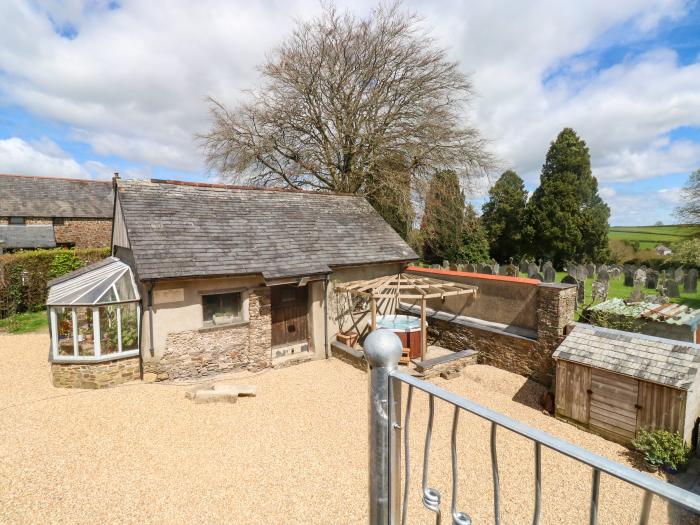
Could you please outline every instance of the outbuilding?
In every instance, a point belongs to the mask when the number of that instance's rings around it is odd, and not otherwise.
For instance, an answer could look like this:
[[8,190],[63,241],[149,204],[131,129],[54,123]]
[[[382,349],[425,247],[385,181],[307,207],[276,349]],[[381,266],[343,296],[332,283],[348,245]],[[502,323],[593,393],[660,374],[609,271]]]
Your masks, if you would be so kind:
[[679,433],[690,443],[700,412],[700,345],[584,324],[576,323],[553,355],[556,362],[556,416],[583,426],[594,432],[614,441],[626,443],[633,439],[640,429],[662,429]]

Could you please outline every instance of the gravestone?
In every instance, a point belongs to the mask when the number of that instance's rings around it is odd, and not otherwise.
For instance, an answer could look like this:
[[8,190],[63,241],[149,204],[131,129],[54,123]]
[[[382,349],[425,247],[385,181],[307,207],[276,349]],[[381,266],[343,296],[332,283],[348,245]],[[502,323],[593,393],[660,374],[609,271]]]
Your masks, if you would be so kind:
[[577,287],[577,306],[584,303],[585,299],[585,289],[584,282],[579,280],[575,277],[571,275],[568,275],[563,278],[561,282],[565,284],[575,284]]
[[679,283],[683,282],[685,273],[682,267],[676,268],[673,274],[673,278]]
[[576,274],[573,276],[579,281],[585,281],[588,277],[588,273],[586,267],[583,265],[577,265],[576,268]]
[[589,264],[586,265],[587,275],[587,277],[594,277],[596,268],[595,269],[595,265],[589,263]]
[[597,298],[602,302],[607,301],[608,289],[608,281],[595,280],[592,284],[592,302],[595,302]]
[[526,259],[523,258],[520,262],[519,267],[518,269],[520,273],[528,273],[528,269],[529,263]]
[[482,265],[480,269],[480,273],[485,274],[493,274],[493,271],[490,265],[485,264],[483,265]]
[[542,267],[542,271],[544,272],[547,268],[553,268],[551,261],[546,261]]
[[498,271],[498,275],[505,276],[507,275],[508,266],[499,266]]
[[698,272],[694,267],[686,272],[684,280],[684,292],[693,294],[697,293],[698,285]]
[[608,271],[603,266],[598,272],[598,278],[597,280],[605,282],[609,282],[610,277]]
[[492,272],[495,275],[500,275],[500,266],[497,262],[490,264]]
[[534,273],[536,274],[530,276],[530,278],[542,281],[544,280],[544,277],[538,272]]
[[506,267],[506,274],[507,276],[516,277],[518,276],[518,267],[512,264],[511,264]]
[[609,272],[611,277],[615,279],[617,279],[620,277],[621,273],[621,269],[617,267],[615,267]]
[[443,260],[442,264],[442,268],[444,269],[448,269],[450,268],[450,264],[448,260]]
[[652,289],[656,289],[658,283],[659,273],[653,270],[649,270],[646,275],[646,288]]
[[529,263],[527,273],[529,278],[534,278],[535,275],[539,273],[539,267],[533,262]]
[[635,286],[634,285],[634,274],[632,269],[628,269],[624,271],[624,286],[629,287]]
[[465,270],[465,265],[463,264],[460,264],[456,265],[456,270],[460,272],[464,272]]
[[477,271],[477,269],[475,265],[471,263],[466,265],[466,271],[470,273],[476,273]]
[[548,267],[546,263],[545,265],[543,275],[544,279],[544,282],[551,283],[555,282],[556,277],[556,273],[554,269],[550,264]]
[[430,267],[433,269],[440,269],[443,267],[440,265],[436,264],[432,264]]
[[666,290],[669,297],[677,298],[681,296],[679,283],[674,279],[667,279],[665,285],[666,283]]

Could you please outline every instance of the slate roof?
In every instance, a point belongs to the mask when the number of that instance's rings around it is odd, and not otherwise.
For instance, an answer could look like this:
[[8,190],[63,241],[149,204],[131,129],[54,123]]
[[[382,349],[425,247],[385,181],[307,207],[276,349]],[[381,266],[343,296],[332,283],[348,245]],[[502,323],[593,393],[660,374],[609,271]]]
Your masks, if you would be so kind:
[[0,248],[5,249],[52,248],[56,246],[53,225],[49,224],[47,225],[0,225]]
[[356,196],[295,191],[274,190],[156,180],[146,181],[119,181],[118,194],[139,279],[145,280],[161,278],[261,274],[267,279],[302,276],[329,272],[332,267],[417,259],[417,255],[379,215],[364,198]]
[[15,175],[0,175],[0,216],[40,217],[111,218],[113,206],[112,182],[46,177],[38,177]]
[[599,311],[611,314],[639,319],[640,318],[673,325],[683,325],[694,326],[700,323],[700,310],[691,308],[685,305],[670,303],[660,305],[655,303],[647,302],[640,302],[627,304],[622,298],[613,298],[590,307],[590,311]]
[[700,364],[700,345],[584,324],[576,323],[575,327],[553,354],[554,359],[560,359],[637,378],[643,380],[686,390],[690,388],[698,375]]

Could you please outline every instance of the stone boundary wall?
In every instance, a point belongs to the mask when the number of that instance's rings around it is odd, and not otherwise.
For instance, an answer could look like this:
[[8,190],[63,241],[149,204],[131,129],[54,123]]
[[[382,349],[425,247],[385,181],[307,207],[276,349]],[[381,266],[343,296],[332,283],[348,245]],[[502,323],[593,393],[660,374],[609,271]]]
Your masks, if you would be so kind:
[[155,374],[157,380],[189,379],[236,371],[258,371],[270,367],[271,327],[270,288],[262,287],[251,291],[249,295],[249,320],[235,325],[200,329],[181,332],[174,332],[167,335],[165,351],[161,359],[144,361],[144,373]]
[[56,387],[63,388],[72,388],[95,389],[118,385],[130,381],[141,379],[140,356],[103,362],[89,363],[51,363],[52,384]]
[[[88,248],[111,247],[111,242],[112,220],[107,218],[64,218],[62,224],[58,224],[54,225],[54,231],[55,239],[57,244],[72,244],[77,248]],[[25,217],[25,224],[30,225],[53,225],[53,218],[49,217]],[[4,225],[9,224],[9,217],[3,217],[0,217],[0,224]]]
[[554,381],[556,364],[551,356],[564,338],[566,327],[574,321],[577,289],[575,285],[556,283],[540,283],[536,285],[537,295],[536,308],[537,330],[537,339],[531,339],[510,334],[504,331],[476,327],[429,317],[428,325],[429,344],[434,344],[456,351],[468,349],[476,350],[479,355],[478,362],[496,367],[525,376],[545,386],[551,386]]
[[366,360],[365,360],[363,351],[352,348],[338,341],[331,342],[331,355],[336,358],[360,370],[367,372],[368,368]]

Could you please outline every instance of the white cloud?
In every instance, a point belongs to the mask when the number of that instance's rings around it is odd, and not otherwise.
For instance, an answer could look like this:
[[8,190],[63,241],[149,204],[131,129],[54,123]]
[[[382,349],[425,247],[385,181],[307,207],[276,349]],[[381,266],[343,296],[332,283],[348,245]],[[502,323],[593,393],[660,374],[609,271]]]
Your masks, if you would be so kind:
[[673,212],[680,202],[682,187],[668,187],[653,191],[644,192],[628,191],[629,192],[619,191],[607,186],[600,187],[599,193],[611,208],[610,225],[645,225],[652,224],[658,221],[669,222]]
[[86,168],[67,156],[58,146],[52,143],[51,147],[47,149],[47,142],[43,142],[43,147],[38,148],[19,138],[13,137],[8,139],[0,140],[0,166],[4,173],[13,173],[40,176],[52,176],[74,178],[92,178],[91,174]]
[[[664,141],[669,131],[680,126],[700,126],[700,63],[681,64],[672,50],[656,49],[601,70],[597,52],[609,45],[651,38],[663,20],[682,18],[688,5],[682,0],[594,0],[582,2],[484,0],[479,2],[412,0],[407,7],[423,15],[434,36],[472,77],[477,94],[469,114],[490,140],[504,167],[513,167],[531,183],[535,183],[548,146],[563,127],[574,127],[590,146],[594,171],[603,185],[686,171],[700,165],[700,151],[696,143]],[[125,0],[113,11],[106,0],[19,2],[0,2],[0,97],[40,115],[70,125],[75,139],[90,144],[96,153],[182,170],[203,172],[203,161],[194,135],[208,126],[207,94],[231,103],[241,96],[243,89],[257,86],[259,79],[255,68],[292,27],[294,18],[308,18],[320,10],[317,0],[251,2],[216,0],[156,2]],[[343,2],[364,14],[375,1]],[[63,38],[56,31],[70,26],[78,33],[74,39]],[[479,197],[486,191],[480,182],[472,192]],[[554,71],[562,73],[545,84],[543,80]]]

